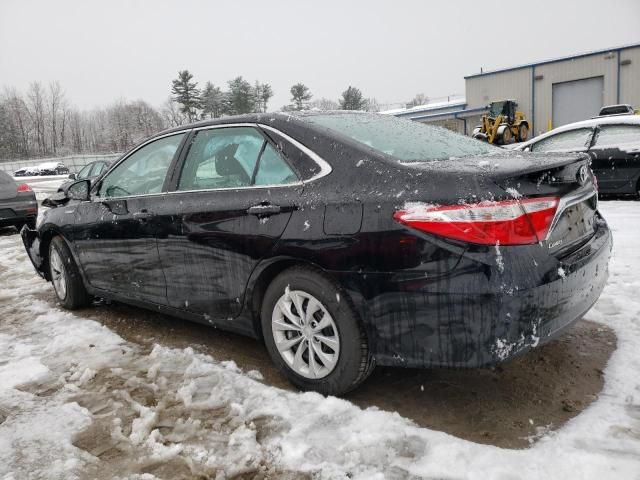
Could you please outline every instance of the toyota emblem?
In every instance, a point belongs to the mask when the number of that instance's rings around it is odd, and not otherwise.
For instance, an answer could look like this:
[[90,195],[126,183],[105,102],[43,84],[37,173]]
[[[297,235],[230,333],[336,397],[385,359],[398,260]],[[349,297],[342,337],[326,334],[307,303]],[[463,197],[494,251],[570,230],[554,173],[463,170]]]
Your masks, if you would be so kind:
[[588,174],[587,167],[583,165],[579,169],[577,175],[577,180],[580,185],[582,185],[586,183],[588,178]]

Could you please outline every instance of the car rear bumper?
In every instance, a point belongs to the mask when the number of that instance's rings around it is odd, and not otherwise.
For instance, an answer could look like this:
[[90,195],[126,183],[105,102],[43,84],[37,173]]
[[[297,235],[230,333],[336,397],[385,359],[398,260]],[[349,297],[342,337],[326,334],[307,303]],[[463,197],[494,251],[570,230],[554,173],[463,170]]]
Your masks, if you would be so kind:
[[0,200],[0,226],[19,225],[29,221],[34,221],[37,216],[37,202],[34,195],[33,199],[29,199],[11,200]]
[[369,274],[356,278],[354,274],[342,274],[340,280],[351,292],[362,315],[372,351],[378,364],[414,367],[479,367],[500,363],[548,341],[585,314],[598,299],[607,281],[608,265],[613,238],[605,222],[600,219],[598,228],[591,239],[577,250],[559,260],[542,251],[549,261],[542,271],[522,255],[514,261],[528,265],[513,266],[521,278],[529,270],[537,285],[530,288],[513,288],[519,282],[512,278],[504,282],[495,282],[497,272],[480,263],[474,267],[472,262],[458,266],[451,276],[434,281],[417,277],[415,273]]

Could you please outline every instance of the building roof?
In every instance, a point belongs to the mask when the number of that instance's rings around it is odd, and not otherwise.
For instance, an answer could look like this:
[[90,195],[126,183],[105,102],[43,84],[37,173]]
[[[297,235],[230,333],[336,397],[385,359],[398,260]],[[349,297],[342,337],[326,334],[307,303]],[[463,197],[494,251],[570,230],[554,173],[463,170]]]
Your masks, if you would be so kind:
[[456,97],[445,101],[429,103],[408,108],[393,109],[379,112],[379,113],[393,115],[397,116],[410,115],[444,109],[458,107],[462,107],[466,106],[466,99],[463,97]]
[[519,65],[517,66],[493,70],[473,74],[463,77],[466,79],[488,75],[505,72],[541,65],[571,60],[589,56],[635,48],[640,47],[640,43],[634,43],[636,44],[631,44],[593,51],[567,56],[550,59],[542,61]]

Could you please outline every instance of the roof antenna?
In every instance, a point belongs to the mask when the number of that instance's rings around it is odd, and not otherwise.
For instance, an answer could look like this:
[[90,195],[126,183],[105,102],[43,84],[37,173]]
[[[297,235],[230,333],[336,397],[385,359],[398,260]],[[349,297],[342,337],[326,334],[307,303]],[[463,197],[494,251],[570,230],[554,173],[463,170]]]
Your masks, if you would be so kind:
[[483,71],[483,67],[480,68],[480,72],[482,75]]

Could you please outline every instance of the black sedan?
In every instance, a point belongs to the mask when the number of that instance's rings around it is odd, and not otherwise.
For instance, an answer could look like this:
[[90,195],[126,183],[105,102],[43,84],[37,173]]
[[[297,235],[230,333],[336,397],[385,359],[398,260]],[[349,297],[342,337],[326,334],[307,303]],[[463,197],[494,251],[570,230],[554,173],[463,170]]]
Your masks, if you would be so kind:
[[26,183],[22,183],[18,184],[8,173],[0,170],[0,227],[11,226],[15,226],[19,228],[26,224],[31,228],[35,228],[38,209],[37,203],[34,192]]
[[607,225],[598,211],[594,179],[584,156],[515,154],[439,128],[372,113],[325,113],[248,115],[199,123],[163,132],[131,150],[94,184],[81,179],[48,203],[62,206],[46,211],[38,231],[23,229],[23,240],[38,273],[52,282],[61,305],[71,309],[88,305],[94,295],[134,304],[263,339],[274,362],[297,387],[338,395],[358,386],[377,364],[416,367],[476,367],[501,362],[547,341],[590,309],[605,285],[612,240]]
[[563,126],[517,146],[513,149],[536,152],[567,152],[588,154],[591,158],[591,167],[597,179],[599,192],[603,194],[631,194],[640,196],[640,115],[621,115],[600,117]]

